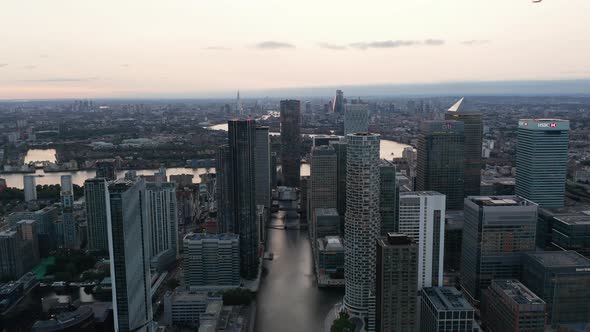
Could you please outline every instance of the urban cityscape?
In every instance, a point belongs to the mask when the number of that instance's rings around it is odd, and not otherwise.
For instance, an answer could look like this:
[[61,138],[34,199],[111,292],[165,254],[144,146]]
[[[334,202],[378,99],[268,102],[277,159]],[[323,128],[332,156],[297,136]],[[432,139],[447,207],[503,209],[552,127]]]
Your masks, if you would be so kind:
[[[576,76],[521,78],[508,63],[504,78],[486,75],[483,81],[466,76],[449,77],[439,83],[438,71],[425,81],[398,81],[374,85],[351,69],[349,80],[297,82],[309,73],[288,52],[312,52],[286,42],[266,41],[242,50],[218,45],[201,47],[202,57],[223,58],[222,52],[275,52],[273,57],[260,56],[272,67],[285,60],[284,76],[293,75],[294,85],[281,85],[270,72],[257,72],[260,65],[252,58],[252,85],[242,80],[211,79],[206,68],[190,89],[177,89],[170,78],[162,77],[162,90],[134,80],[134,91],[117,89],[143,75],[141,70],[111,78],[30,78],[31,72],[13,81],[4,76],[49,65],[54,55],[41,56],[43,64],[13,69],[18,57],[0,55],[0,204],[0,331],[272,332],[276,331],[361,332],[590,332],[590,79]],[[411,59],[453,42],[419,37],[414,40],[347,43],[319,43],[318,48],[340,62],[347,52],[380,52],[392,60],[396,53],[413,52],[399,57],[413,67]],[[535,20],[523,11],[551,9],[538,15],[566,20],[548,1],[524,1],[506,21]],[[149,18],[176,25],[189,5],[171,8],[150,5],[140,10]],[[496,41],[469,39],[457,43],[466,48],[490,47],[493,55]],[[222,17],[216,4],[201,4],[205,21]],[[277,14],[278,9],[258,0],[251,2],[259,15]],[[236,4],[224,4],[240,21],[253,12]],[[563,8],[567,13],[584,12],[590,5],[576,0]],[[589,66],[590,51],[580,45],[580,67]],[[486,9],[473,4],[472,14],[487,23]],[[96,42],[111,45],[101,37],[122,38],[114,32],[98,33]],[[216,73],[221,76],[244,70],[239,65]],[[482,30],[505,34],[498,22]],[[23,27],[22,39],[42,42]],[[579,40],[590,41],[590,25],[579,36]],[[471,67],[469,50],[461,52],[466,67]],[[66,2],[59,0],[55,8],[40,9],[57,13]],[[359,6],[345,3],[341,12],[355,11]],[[116,65],[119,71],[135,70],[132,64]],[[444,20],[456,17],[437,6]],[[102,58],[95,63],[99,72],[108,63]],[[211,80],[211,89],[199,87],[201,80]],[[229,23],[217,35],[235,30]],[[164,45],[172,39],[150,36]],[[584,22],[562,28],[565,34]],[[309,12],[309,25],[317,23]],[[369,73],[375,64],[365,64]]]

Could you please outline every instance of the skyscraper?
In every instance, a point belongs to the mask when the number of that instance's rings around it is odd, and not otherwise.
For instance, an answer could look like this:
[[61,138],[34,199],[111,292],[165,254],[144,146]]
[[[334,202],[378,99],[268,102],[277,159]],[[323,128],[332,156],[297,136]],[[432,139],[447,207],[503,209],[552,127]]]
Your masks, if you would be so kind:
[[122,179],[110,183],[108,187],[109,196],[108,215],[108,237],[113,299],[113,307],[115,331],[148,331],[148,327],[152,320],[149,236],[149,227],[147,216],[145,189],[145,184],[144,180],[131,181]]
[[215,234],[215,235],[195,233],[191,233],[186,235],[183,241],[184,249],[184,271],[185,283],[188,287],[223,286],[231,286],[238,287],[240,284],[240,259],[239,236],[235,234]]
[[176,188],[175,183],[169,182],[148,182],[146,185],[146,203],[148,223],[150,230],[150,258],[155,258],[160,257],[164,265],[167,265],[175,260],[178,255],[178,230]]
[[316,236],[316,209],[321,208],[337,208],[337,160],[336,153],[333,147],[329,146],[318,146],[312,148],[311,155],[311,172],[309,186],[310,184],[311,193],[308,199],[310,199],[310,212],[309,210],[311,224],[310,226],[312,242],[315,244]]
[[464,154],[464,196],[471,196],[480,195],[480,184],[481,180],[483,132],[482,112],[466,109],[464,98],[462,98],[445,113],[445,120],[456,120],[464,123],[464,133],[465,137]]
[[241,276],[248,279],[253,279],[257,276],[259,263],[258,254],[258,236],[255,196],[256,191],[255,172],[255,142],[256,138],[255,121],[250,119],[248,120],[232,120],[228,121],[229,146],[221,148],[218,154],[218,164],[223,162],[221,166],[222,174],[218,182],[218,190],[223,201],[221,206],[225,211],[221,226],[221,232],[230,232],[240,235],[240,250]]
[[516,160],[517,171],[515,193],[536,203],[545,208],[556,208],[564,206],[565,194],[565,184],[567,172],[569,131],[570,124],[568,120],[550,119],[520,119],[518,129],[518,138]]
[[21,254],[21,250],[22,242],[16,231],[10,230],[6,230],[4,231],[0,231],[0,276],[5,278],[18,279],[26,272],[23,265],[23,258]]
[[65,248],[72,249],[76,249],[79,247],[78,240],[76,223],[74,218],[73,211],[74,196],[72,180],[72,175],[61,175],[61,189],[60,193],[63,224],[63,243]]
[[417,174],[416,181],[416,190],[421,191],[437,191],[447,196],[446,208],[450,210],[459,210],[463,208],[464,188],[464,147],[465,139],[463,122],[448,120],[446,121],[426,121],[421,124],[421,131],[418,140]]
[[107,219],[109,207],[109,194],[107,184],[104,178],[92,178],[86,180],[84,184],[84,193],[86,207],[87,233],[88,250],[92,252],[102,252],[106,253],[109,247],[108,242]]
[[418,244],[418,289],[425,287],[435,287],[442,286],[443,280],[444,246],[444,227],[445,205],[445,196],[437,192],[401,192],[399,198],[399,232],[409,236]]
[[409,237],[403,234],[393,233],[388,233],[385,237],[377,239],[376,266],[376,332],[393,331],[406,332],[414,332],[416,324],[416,313],[417,271],[417,261],[418,249],[416,243]]
[[337,164],[336,168],[337,174],[337,210],[339,215],[341,219],[341,232],[344,233],[344,221],[346,209],[346,195],[347,157],[347,143],[344,139],[338,142],[331,142],[330,145],[335,149],[337,160]]
[[280,105],[281,133],[281,164],[284,181],[284,185],[288,187],[299,187],[300,169],[300,100],[281,100]]
[[[420,324],[420,332],[443,332],[447,331],[460,332],[470,332],[477,331],[474,327],[474,309],[457,289],[450,287],[431,287],[425,288],[421,291]],[[509,330],[497,330],[506,332]]]
[[27,202],[37,200],[36,180],[36,176],[34,175],[24,175],[23,178],[24,190],[25,202]]
[[344,104],[344,134],[345,136],[352,133],[364,132],[368,132],[369,118],[368,105],[364,104]]
[[391,232],[398,232],[397,228],[398,206],[399,200],[398,198],[399,192],[396,181],[396,167],[392,162],[382,159],[379,166],[380,172],[380,209],[379,207],[381,218],[381,235],[384,236]]
[[229,145],[221,145],[216,152],[216,189],[215,193],[218,210],[218,231],[221,233],[236,233],[238,229],[234,229],[235,224],[233,210],[231,210],[231,193],[233,192],[233,188],[231,162]]
[[269,127],[256,127],[256,137],[255,160],[256,168],[255,172],[256,192],[256,205],[263,205],[269,212],[271,205],[271,186],[270,179],[271,175],[270,170],[270,156],[269,133]]
[[464,218],[464,225],[462,237],[461,284],[465,294],[473,303],[477,303],[481,298],[481,291],[489,286],[492,279],[515,279],[520,277],[521,269],[521,257],[524,252],[535,250],[535,240],[538,206],[534,203],[517,196],[473,196],[465,199]]
[[343,113],[344,109],[344,100],[343,91],[341,90],[336,90],[336,95],[332,104],[333,109],[332,110],[333,113]]
[[360,315],[367,315],[369,307],[369,298],[375,288],[375,253],[376,249],[375,242],[380,232],[379,197],[379,161],[380,135],[367,133],[356,133],[347,135],[347,202],[345,220],[345,290],[344,305],[350,312]]

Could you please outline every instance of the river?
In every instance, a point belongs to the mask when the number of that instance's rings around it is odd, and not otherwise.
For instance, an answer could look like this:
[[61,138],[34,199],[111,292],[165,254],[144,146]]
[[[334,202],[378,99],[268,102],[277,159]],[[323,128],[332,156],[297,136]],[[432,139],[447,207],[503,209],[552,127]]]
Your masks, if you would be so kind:
[[[273,252],[274,256],[273,260],[265,260],[265,266],[268,271],[261,283],[257,298],[256,332],[280,331],[284,332],[323,331],[324,319],[335,304],[343,300],[344,288],[319,289],[315,280],[312,253],[307,230],[287,230],[268,228],[267,251]],[[282,219],[273,218],[270,224],[280,226],[285,224]]]

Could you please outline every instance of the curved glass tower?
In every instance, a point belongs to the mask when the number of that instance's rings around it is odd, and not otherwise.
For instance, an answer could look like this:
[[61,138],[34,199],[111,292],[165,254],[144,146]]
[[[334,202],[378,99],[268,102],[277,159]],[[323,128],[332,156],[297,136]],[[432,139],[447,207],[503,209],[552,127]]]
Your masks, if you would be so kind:
[[376,255],[376,241],[380,233],[379,194],[380,174],[379,170],[380,142],[380,135],[368,133],[355,133],[347,135],[347,185],[345,223],[345,289],[344,305],[352,314],[365,315],[369,308],[369,295],[374,292]]

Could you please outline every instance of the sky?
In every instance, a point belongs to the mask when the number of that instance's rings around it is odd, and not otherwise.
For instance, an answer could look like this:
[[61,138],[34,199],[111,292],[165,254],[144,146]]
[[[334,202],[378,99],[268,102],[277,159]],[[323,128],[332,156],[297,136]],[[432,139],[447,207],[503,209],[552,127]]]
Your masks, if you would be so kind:
[[543,0],[540,4],[527,0],[354,0],[123,0],[3,0],[0,4],[0,99],[87,98],[168,96],[205,97],[209,94],[233,96],[238,88],[246,98],[249,91],[269,89],[374,84],[403,84],[476,81],[579,79],[590,78],[590,0]]

